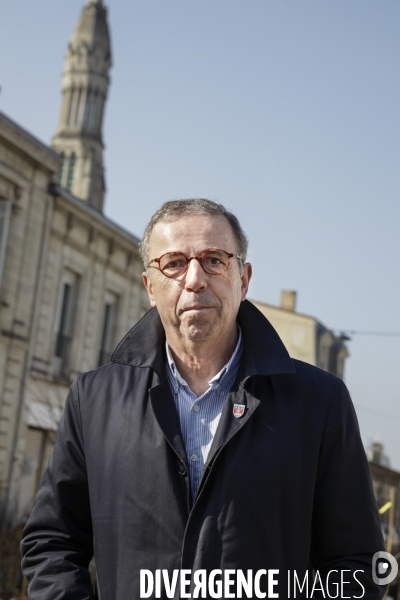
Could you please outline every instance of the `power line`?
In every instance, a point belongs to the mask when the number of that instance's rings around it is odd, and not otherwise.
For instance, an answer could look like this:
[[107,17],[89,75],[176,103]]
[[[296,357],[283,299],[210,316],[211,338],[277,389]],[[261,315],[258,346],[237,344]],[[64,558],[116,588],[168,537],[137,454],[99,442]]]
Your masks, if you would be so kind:
[[340,334],[356,335],[377,336],[396,337],[400,337],[400,332],[391,332],[369,331],[351,330],[335,328],[336,331],[340,331],[342,333]]
[[362,406],[358,404],[354,404],[356,407],[362,410],[381,416],[399,421],[400,421],[400,416],[382,412],[377,410]]

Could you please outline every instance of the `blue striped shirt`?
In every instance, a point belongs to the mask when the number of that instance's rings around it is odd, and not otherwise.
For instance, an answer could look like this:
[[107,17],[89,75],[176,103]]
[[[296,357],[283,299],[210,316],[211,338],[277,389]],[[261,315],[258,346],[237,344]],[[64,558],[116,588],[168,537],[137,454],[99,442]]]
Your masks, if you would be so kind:
[[210,388],[199,397],[194,394],[179,373],[176,367],[167,342],[166,344],[167,364],[167,374],[180,422],[181,430],[186,450],[189,466],[192,496],[195,497],[200,481],[202,473],[220,418],[224,403],[237,375],[243,350],[242,333],[238,326],[238,341],[235,349],[230,359],[220,372],[209,381]]

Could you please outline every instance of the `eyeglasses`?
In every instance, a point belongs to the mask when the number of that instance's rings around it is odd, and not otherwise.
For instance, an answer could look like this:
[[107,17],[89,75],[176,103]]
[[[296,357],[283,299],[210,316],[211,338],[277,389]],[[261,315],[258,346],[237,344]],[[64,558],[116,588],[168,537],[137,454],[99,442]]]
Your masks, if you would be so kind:
[[236,257],[242,262],[241,258],[238,254],[229,253],[221,249],[215,248],[210,248],[202,253],[199,257],[193,256],[189,258],[180,252],[171,252],[163,254],[161,257],[153,259],[148,263],[147,268],[153,263],[157,262],[160,270],[166,277],[173,278],[177,278],[185,274],[188,269],[190,261],[194,259],[198,260],[204,271],[209,274],[214,275],[222,275],[229,267],[231,258]]

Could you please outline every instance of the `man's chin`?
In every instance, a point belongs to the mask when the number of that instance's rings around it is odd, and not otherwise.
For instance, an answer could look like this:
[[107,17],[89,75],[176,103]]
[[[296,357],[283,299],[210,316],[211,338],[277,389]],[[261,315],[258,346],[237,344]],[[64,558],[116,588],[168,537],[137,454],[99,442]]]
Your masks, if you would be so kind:
[[211,323],[202,323],[204,324],[196,323],[192,323],[188,325],[181,328],[181,331],[184,337],[192,341],[200,341],[212,337],[214,330],[214,328]]

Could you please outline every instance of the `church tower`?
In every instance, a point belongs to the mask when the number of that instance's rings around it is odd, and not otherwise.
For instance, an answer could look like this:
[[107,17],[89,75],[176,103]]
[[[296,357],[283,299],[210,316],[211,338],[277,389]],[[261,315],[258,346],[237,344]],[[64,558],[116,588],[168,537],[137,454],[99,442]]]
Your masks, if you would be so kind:
[[58,183],[76,196],[98,210],[102,212],[105,190],[103,158],[102,126],[105,102],[109,85],[109,72],[111,65],[111,55],[109,31],[107,21],[107,11],[101,0],[87,0],[72,36],[67,50],[62,80],[62,101],[59,125],[51,145],[64,159],[59,175]]

